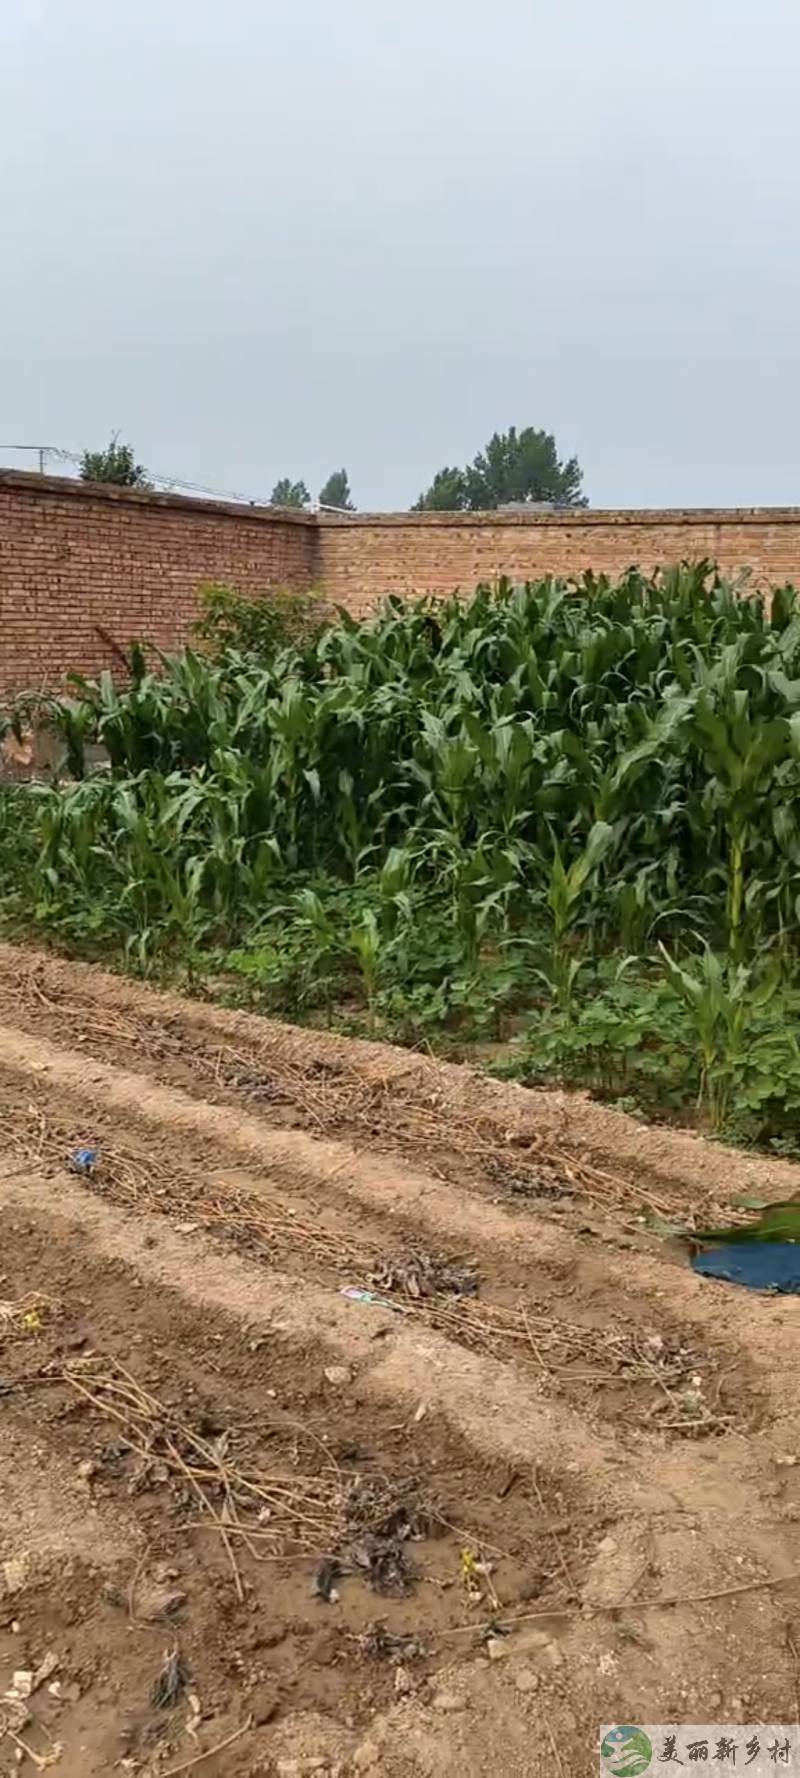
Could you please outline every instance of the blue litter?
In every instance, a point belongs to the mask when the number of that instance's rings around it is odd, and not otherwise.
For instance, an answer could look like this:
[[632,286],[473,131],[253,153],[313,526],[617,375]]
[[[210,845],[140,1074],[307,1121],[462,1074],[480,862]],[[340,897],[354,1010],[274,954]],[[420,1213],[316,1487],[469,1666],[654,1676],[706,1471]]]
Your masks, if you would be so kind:
[[81,1174],[91,1174],[97,1159],[98,1153],[97,1148],[83,1147],[73,1151],[71,1159],[74,1169]]
[[740,1242],[697,1254],[692,1260],[693,1269],[705,1276],[720,1279],[753,1290],[766,1292],[800,1294],[800,1243],[776,1242]]
[[398,1313],[412,1313],[411,1309],[397,1301],[391,1301],[368,1289],[350,1285],[340,1287],[339,1294],[351,1301],[383,1307]]

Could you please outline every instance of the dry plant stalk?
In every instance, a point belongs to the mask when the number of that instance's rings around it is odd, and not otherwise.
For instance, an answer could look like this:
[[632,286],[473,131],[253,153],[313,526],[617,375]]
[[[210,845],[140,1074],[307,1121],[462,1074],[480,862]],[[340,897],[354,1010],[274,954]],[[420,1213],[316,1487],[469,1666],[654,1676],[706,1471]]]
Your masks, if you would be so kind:
[[53,1373],[100,1414],[122,1426],[126,1444],[147,1462],[163,1464],[172,1474],[182,1479],[199,1504],[202,1520],[215,1528],[223,1544],[239,1599],[246,1598],[232,1539],[240,1536],[255,1560],[264,1559],[258,1545],[266,1540],[280,1557],[288,1541],[298,1553],[315,1554],[330,1547],[342,1530],[341,1475],[334,1464],[317,1476],[271,1475],[244,1470],[228,1456],[225,1437],[212,1442],[198,1435],[156,1397],[149,1393],[120,1362],[106,1355],[91,1354],[54,1369]]
[[[669,1399],[673,1417],[661,1421],[662,1428],[692,1435],[728,1424],[727,1416],[713,1412],[699,1399],[691,1411],[673,1394],[699,1365],[697,1354],[667,1357],[657,1364],[636,1331],[622,1327],[588,1328],[553,1314],[548,1305],[523,1301],[514,1307],[473,1297],[442,1294],[417,1297],[403,1291],[386,1294],[406,1314],[418,1317],[447,1336],[496,1358],[513,1356],[519,1364],[535,1369],[541,1384],[547,1388],[579,1383],[644,1382]],[[232,1184],[210,1185],[167,1164],[156,1153],[145,1158],[108,1143],[103,1150],[102,1194],[145,1213],[186,1217],[210,1232],[245,1243],[271,1262],[279,1255],[295,1258],[299,1249],[319,1263],[322,1276],[331,1269],[365,1280],[383,1257],[377,1245],[364,1237],[358,1243],[281,1203]],[[38,1157],[63,1165],[70,1139],[50,1127],[39,1109],[29,1105],[25,1112],[7,1111],[18,1148],[25,1148],[25,1131],[34,1131]]]
[[17,1334],[34,1334],[40,1330],[45,1315],[55,1313],[59,1306],[55,1299],[44,1293],[33,1290],[16,1299],[0,1299],[0,1342],[6,1333]]
[[[190,1054],[195,1071],[248,1101],[291,1103],[324,1134],[355,1126],[372,1132],[378,1123],[388,1147],[444,1147],[464,1161],[530,1182],[531,1195],[576,1197],[604,1210],[651,1211],[665,1217],[686,1216],[686,1199],[661,1184],[656,1191],[633,1183],[587,1160],[570,1141],[544,1131],[530,1132],[512,1144],[499,1138],[490,1118],[469,1119],[461,1106],[448,1106],[443,1092],[434,1107],[419,1100],[430,1097],[430,1077],[421,1080],[412,1066],[401,1079],[365,1080],[357,1065],[341,1063],[329,1079],[310,1073],[306,1057],[295,1058],[291,1051],[292,1032],[279,1026],[280,1036],[238,1046],[169,1017],[159,1021],[130,1009],[124,1015],[91,995],[70,989],[68,1004],[44,992],[47,964],[26,968],[13,983],[15,1001],[34,1001],[48,1012],[48,1026],[61,1027],[74,1044],[76,1023],[90,1053],[104,1037],[136,1048],[147,1058],[171,1053]],[[693,1212],[707,1216],[722,1207],[708,1203],[692,1205]],[[178,1041],[171,1032],[174,1024],[180,1025]]]

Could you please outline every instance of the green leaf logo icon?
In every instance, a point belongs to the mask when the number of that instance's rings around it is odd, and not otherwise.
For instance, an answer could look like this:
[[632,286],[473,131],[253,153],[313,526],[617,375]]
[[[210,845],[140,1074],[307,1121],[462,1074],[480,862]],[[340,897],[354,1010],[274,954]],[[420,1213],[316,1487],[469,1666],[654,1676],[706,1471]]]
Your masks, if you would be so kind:
[[601,1747],[601,1755],[604,1767],[610,1778],[639,1778],[648,1771],[652,1757],[652,1745],[644,1731],[634,1726],[619,1726],[610,1730],[603,1740]]

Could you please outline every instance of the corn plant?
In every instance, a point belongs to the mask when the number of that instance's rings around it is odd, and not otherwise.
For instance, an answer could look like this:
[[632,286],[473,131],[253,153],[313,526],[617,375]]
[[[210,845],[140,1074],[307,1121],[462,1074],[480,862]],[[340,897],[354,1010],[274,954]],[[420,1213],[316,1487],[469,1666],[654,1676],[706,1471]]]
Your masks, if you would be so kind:
[[367,909],[362,914],[360,922],[352,927],[349,936],[349,948],[357,960],[363,981],[371,1029],[374,1028],[382,943],[376,915],[372,909]]
[[725,1126],[730,1110],[732,1092],[742,1060],[748,1017],[772,998],[779,984],[779,969],[774,965],[756,982],[750,969],[729,959],[721,959],[706,946],[693,967],[677,961],[660,942],[659,948],[668,980],[688,1010],[697,1041],[700,1057],[698,1107],[705,1109],[711,1131],[716,1134]]
[[554,995],[563,1012],[571,1012],[574,986],[583,961],[580,941],[576,937],[576,928],[588,892],[593,885],[600,865],[608,852],[614,837],[613,829],[606,823],[596,823],[590,831],[584,848],[567,868],[564,863],[559,847],[556,842],[543,901],[550,919],[551,937],[550,980]]
[[[788,992],[797,978],[800,911],[800,605],[789,587],[763,601],[701,563],[650,576],[640,573],[479,588],[471,599],[389,601],[363,622],[342,614],[323,626],[275,626],[225,594],[200,648],[167,658],[137,647],[124,674],[74,681],[66,698],[23,700],[0,724],[44,720],[61,738],[63,764],[50,783],[0,788],[0,906],[7,923],[47,933],[68,947],[111,951],[141,970],[235,952],[240,967],[288,1012],[361,996],[374,1026],[390,1001],[406,1034],[417,1016],[427,1028],[491,1027],[491,1010],[552,1000],[548,1014],[571,1025],[603,967],[635,953],[644,972],[660,969],[658,940],[715,1003],[708,1060],[699,1037],[705,1115],[726,1054],[735,1052],[757,982],[737,976],[764,945],[778,958]],[[683,963],[686,933],[697,934],[700,964]],[[720,996],[746,1012],[725,1024]]]

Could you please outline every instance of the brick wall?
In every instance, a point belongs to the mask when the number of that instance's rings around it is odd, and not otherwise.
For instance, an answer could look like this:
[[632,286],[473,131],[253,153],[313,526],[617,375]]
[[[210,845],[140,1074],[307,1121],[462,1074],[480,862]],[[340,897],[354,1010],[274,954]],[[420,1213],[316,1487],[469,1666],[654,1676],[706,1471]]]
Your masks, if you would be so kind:
[[168,651],[186,642],[198,612],[198,590],[204,582],[220,580],[254,596],[272,586],[310,587],[315,577],[316,528],[314,518],[305,515],[91,485],[64,479],[0,471],[0,699],[23,689],[58,688],[71,668],[91,675],[116,661],[98,626],[122,646],[141,637]]
[[646,569],[683,560],[715,559],[726,572],[750,567],[757,585],[778,584],[789,579],[800,582],[800,508],[731,510],[583,511],[577,513],[366,515],[345,521],[323,515],[319,520],[319,578],[326,597],[358,614],[367,611],[386,593],[441,595],[504,575],[519,579],[580,573],[589,568],[615,575],[636,563]]
[[408,596],[472,589],[480,579],[578,573],[589,567],[615,574],[636,562],[646,568],[686,559],[713,558],[728,572],[750,566],[758,585],[800,579],[800,509],[770,509],[458,515],[361,515],[344,519],[123,490],[7,471],[0,473],[0,700],[21,690],[60,687],[69,668],[92,674],[116,661],[102,630],[122,646],[139,637],[170,651],[188,639],[198,610],[198,590],[205,581],[221,581],[254,596],[272,587],[317,588],[326,599],[362,614],[392,590]]

